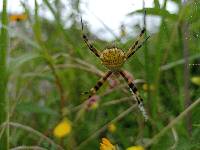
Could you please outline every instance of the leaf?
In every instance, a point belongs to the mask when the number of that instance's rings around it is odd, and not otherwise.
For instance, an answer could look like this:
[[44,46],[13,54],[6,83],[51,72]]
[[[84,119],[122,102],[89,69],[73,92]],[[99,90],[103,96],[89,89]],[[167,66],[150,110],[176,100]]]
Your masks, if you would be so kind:
[[[9,38],[7,29],[6,29],[2,27],[0,29],[1,30],[0,33],[0,104],[1,108],[0,113],[0,124],[2,125],[7,119],[8,114],[7,111],[8,103],[6,98],[7,86],[7,58],[8,42],[8,38]],[[1,26],[6,26],[8,25],[7,12],[7,0],[2,0],[3,4],[2,3],[1,18]],[[5,134],[9,131],[8,130],[7,128],[4,132],[2,132],[0,140],[0,149],[9,149],[8,143],[9,139],[8,134]]]
[[[163,17],[173,20],[177,20],[177,18],[178,18],[176,14],[172,14],[166,10],[157,8],[146,8],[146,11],[147,15],[151,15]],[[134,15],[134,14],[138,13],[142,13],[143,15],[144,11],[142,8],[141,10],[139,10],[129,13],[128,16]]]

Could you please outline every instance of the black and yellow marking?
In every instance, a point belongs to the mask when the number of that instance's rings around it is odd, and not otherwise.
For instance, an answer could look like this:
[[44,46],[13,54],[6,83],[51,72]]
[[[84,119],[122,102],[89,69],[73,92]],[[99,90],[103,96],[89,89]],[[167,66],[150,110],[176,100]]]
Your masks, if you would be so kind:
[[129,58],[139,49],[140,49],[145,42],[151,37],[149,36],[139,45],[138,46],[133,52],[134,53],[132,53],[127,57]]
[[98,57],[100,57],[100,53],[89,41],[86,35],[84,33],[83,36],[84,41],[90,50]]
[[120,71],[121,76],[125,79],[128,84],[129,87],[133,94],[137,95],[136,96],[137,103],[139,104],[143,102],[143,100],[140,96],[138,91],[135,85],[131,80],[130,82],[127,76],[126,78],[126,74],[122,71]]
[[128,85],[135,94],[136,94],[137,90],[137,89],[133,83],[131,82],[129,83],[128,84]]
[[97,83],[94,87],[90,89],[90,95],[87,97],[89,98],[93,96],[100,88],[107,79],[112,73],[112,71],[108,71]]
[[144,108],[143,104],[143,100],[140,96],[138,91],[136,87],[132,81],[129,81],[128,77],[126,77],[126,74],[122,71],[119,72],[121,75],[127,82],[132,94],[135,95],[138,105],[138,107],[145,119],[146,122],[148,120],[148,116]]
[[[83,32],[82,38],[83,36],[84,41],[89,49],[98,57],[100,57],[100,53],[89,41],[89,40],[85,34]],[[82,17],[81,19],[82,33],[83,31],[84,25],[83,24]]]
[[144,27],[136,41],[134,43],[129,49],[126,55],[127,59],[131,57],[142,45],[143,43],[142,41],[142,44],[138,45],[143,37],[144,34],[146,30]]
[[102,51],[100,57],[102,64],[108,68],[109,69],[114,71],[115,70],[119,70],[117,69],[121,68],[124,63],[126,59],[125,58],[125,53],[123,52],[124,51],[118,48],[112,48],[110,49],[106,49]]
[[[149,37],[148,36],[145,40],[144,38],[145,28],[144,28],[139,35],[137,39],[127,52],[125,52],[121,49],[115,47],[109,48],[104,49],[102,52],[99,51],[90,43],[88,38],[87,38],[86,34],[83,33],[83,37],[84,41],[89,49],[98,57],[100,58],[102,64],[110,70],[97,82],[97,84],[92,88],[91,88],[89,92],[84,92],[85,94],[89,94],[88,99],[94,95],[97,92],[107,79],[112,73],[116,74],[120,74],[126,81],[127,82],[130,89],[131,93],[135,98],[138,104],[138,107],[139,109],[142,113],[146,121],[148,118],[147,114],[143,106],[143,100],[140,96],[138,91],[135,85],[131,80],[130,82],[128,78],[126,75],[122,70],[121,72],[121,68],[127,59],[131,57],[137,50],[141,48],[145,41],[146,42],[147,41]],[[83,32],[83,26],[82,17],[81,20],[82,30]]]

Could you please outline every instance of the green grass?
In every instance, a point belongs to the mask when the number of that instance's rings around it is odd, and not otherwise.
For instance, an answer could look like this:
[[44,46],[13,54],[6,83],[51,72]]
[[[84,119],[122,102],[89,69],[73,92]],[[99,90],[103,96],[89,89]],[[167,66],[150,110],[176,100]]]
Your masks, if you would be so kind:
[[[101,64],[99,60],[89,51],[82,38],[80,19],[75,12],[80,12],[79,8],[81,1],[74,1],[69,8],[74,8],[71,15],[63,19],[61,14],[68,10],[60,8],[60,1],[52,1],[44,0],[39,6],[36,0],[33,12],[26,3],[21,3],[28,17],[27,20],[20,21],[11,26],[12,22],[7,23],[6,0],[4,0],[3,10],[1,14],[1,24],[3,24],[0,35],[0,122],[0,149],[5,150],[10,148],[33,149],[42,149],[55,150],[59,149],[74,150],[94,150],[99,149],[99,144],[102,137],[106,137],[113,143],[117,145],[120,150],[126,150],[126,148],[135,145],[141,145],[147,149],[156,150],[164,150],[172,148],[178,150],[193,150],[200,149],[200,141],[198,137],[200,133],[199,123],[200,101],[200,87],[190,81],[193,76],[200,76],[200,65],[192,66],[188,64],[200,64],[200,20],[200,3],[195,0],[190,1],[184,6],[180,0],[173,0],[177,5],[179,9],[177,14],[172,14],[166,10],[168,0],[161,6],[158,0],[154,0],[155,6],[152,8],[146,8],[147,14],[147,18],[152,15],[161,17],[161,23],[156,32],[147,31],[146,36],[151,36],[147,43],[122,67],[131,74],[135,80],[139,91],[144,100],[144,105],[148,111],[149,121],[145,123],[143,117],[135,104],[132,103],[131,94],[122,78],[117,79],[113,78],[108,82],[98,91],[97,96],[99,96],[98,107],[84,111],[87,95],[80,94],[93,87],[106,70]],[[71,121],[72,127],[71,133],[62,139],[56,138],[53,134],[53,130],[64,117]],[[97,38],[93,34],[85,24],[84,32],[88,34],[90,39],[95,41],[94,46],[101,50],[110,44],[105,40]],[[128,34],[123,44],[119,42],[121,37],[117,37],[112,41],[117,43],[117,46],[125,50],[129,48],[135,39]],[[44,8],[48,9],[54,17],[54,20],[49,20],[39,15],[39,12]],[[112,133],[108,129],[108,124],[115,124],[117,130]],[[190,105],[187,109],[184,104],[188,99],[185,98],[185,93],[189,94]],[[143,15],[143,9],[129,13],[130,16],[137,13]],[[155,88],[144,89],[144,82]],[[71,20],[71,26],[65,28],[64,23]],[[187,59],[184,55],[184,49],[190,53]],[[187,34],[183,27],[185,23],[188,23]],[[189,71],[189,75],[186,79],[184,69]],[[112,88],[109,86],[112,81],[117,84]],[[10,129],[2,123],[7,122],[10,126]],[[186,120],[188,115],[192,116],[190,121]],[[192,131],[188,130],[188,126],[192,126]],[[107,32],[112,32],[106,25]],[[187,88],[185,78],[189,84]],[[184,37],[188,34],[189,37]]]
[[[9,108],[7,98],[7,76],[7,61],[8,43],[8,33],[6,28],[2,28],[5,26],[7,26],[7,1],[5,0],[3,0],[3,4],[1,22],[3,27],[1,28],[0,39],[0,108],[1,106],[0,115],[0,122],[1,128],[0,137],[0,149],[8,149],[9,147],[9,139],[8,135],[9,133],[9,129],[6,124],[9,112],[8,109]],[[4,123],[4,127],[3,125]]]

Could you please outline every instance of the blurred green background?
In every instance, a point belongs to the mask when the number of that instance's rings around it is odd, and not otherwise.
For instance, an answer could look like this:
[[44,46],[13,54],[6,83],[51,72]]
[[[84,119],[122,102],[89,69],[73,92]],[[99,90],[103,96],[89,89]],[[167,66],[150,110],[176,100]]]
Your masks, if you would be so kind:
[[[61,0],[44,0],[38,4],[35,0],[32,7],[25,1],[20,2],[23,9],[21,13],[11,13],[4,7],[1,12],[0,69],[0,125],[0,146],[2,150],[9,148],[14,150],[18,148],[25,149],[42,149],[55,150],[59,149],[74,150],[97,150],[102,137],[107,137],[120,150],[124,150],[130,146],[139,145],[152,150],[166,150],[170,149],[181,150],[200,150],[200,109],[199,104],[200,80],[200,0],[190,0],[186,1],[176,0],[163,0],[161,6],[161,1],[153,0],[153,7],[146,7],[146,17],[143,8],[135,10],[126,15],[130,17],[135,16],[140,16],[140,21],[133,20],[127,25],[122,23],[120,28],[116,30],[118,34],[107,26],[103,20],[99,20],[105,31],[99,36],[97,32],[93,33],[90,28],[94,24],[84,19],[86,16],[81,8],[82,0],[69,0],[67,7]],[[147,26],[146,36],[150,35],[150,39],[142,47],[123,67],[130,79],[136,83],[141,96],[144,100],[144,105],[148,113],[149,119],[146,123],[132,97],[127,85],[121,77],[112,76],[90,101],[90,105],[84,103],[87,99],[87,95],[80,94],[89,91],[106,71],[106,69],[84,43],[82,36],[83,32],[88,35],[91,43],[101,51],[106,48],[113,45],[126,51],[137,38],[142,28]],[[55,131],[64,121],[69,130],[60,137],[56,136]],[[157,27],[148,28],[153,16],[161,19]],[[176,13],[169,12],[166,7],[170,1],[178,8]],[[47,9],[53,17],[49,18],[39,14]],[[83,15],[84,28],[82,33],[80,18]],[[103,38],[106,33],[115,35],[111,38]],[[193,103],[193,105],[188,113],[187,107]],[[112,9],[116,4],[108,6]],[[61,127],[61,132],[67,130]],[[134,29],[130,34],[129,29]],[[68,16],[62,16],[67,12]],[[178,116],[183,112],[182,117]],[[1,2],[6,4],[6,0]]]

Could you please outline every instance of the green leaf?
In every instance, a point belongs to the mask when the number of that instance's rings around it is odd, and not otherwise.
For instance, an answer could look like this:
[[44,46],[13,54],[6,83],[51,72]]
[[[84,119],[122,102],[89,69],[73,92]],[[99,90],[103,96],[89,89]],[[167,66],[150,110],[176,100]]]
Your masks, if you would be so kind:
[[[1,107],[0,114],[0,122],[1,126],[7,119],[8,114],[8,103],[6,98],[7,92],[7,59],[8,41],[8,30],[2,27],[3,26],[7,26],[8,22],[7,21],[7,0],[3,0],[2,16],[1,21],[2,26],[1,26],[0,41],[0,109]],[[2,132],[0,139],[0,149],[9,149],[9,132],[8,128],[4,131],[6,132]]]
[[[146,8],[146,11],[147,15],[151,15],[163,17],[173,20],[177,20],[178,16],[176,14],[172,14],[166,10],[157,8]],[[141,10],[139,10],[129,13],[128,16],[134,15],[134,14],[138,13],[142,13],[143,15],[144,11],[142,8]]]

